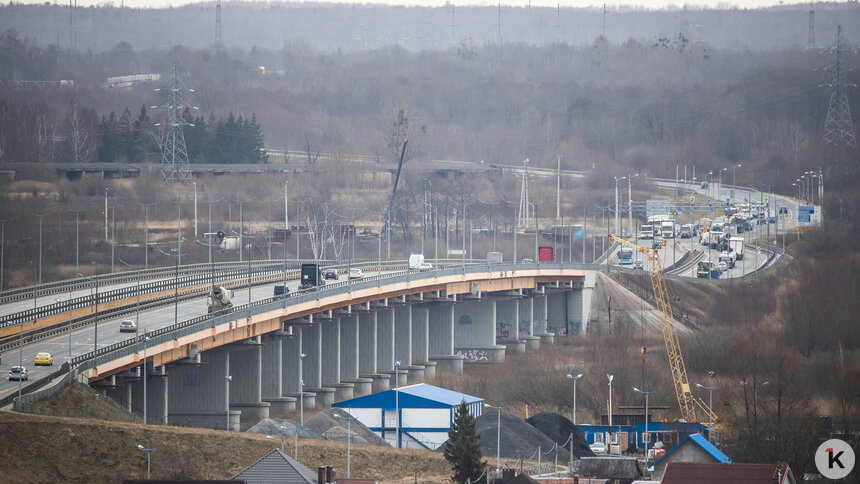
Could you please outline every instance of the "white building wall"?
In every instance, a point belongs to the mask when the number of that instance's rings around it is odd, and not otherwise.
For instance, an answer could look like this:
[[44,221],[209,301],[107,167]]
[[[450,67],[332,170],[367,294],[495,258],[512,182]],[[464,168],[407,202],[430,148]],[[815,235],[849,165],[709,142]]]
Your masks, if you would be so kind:
[[382,410],[378,408],[342,408],[342,410],[346,411],[367,427],[380,427],[382,422]]
[[404,429],[415,428],[449,428],[451,423],[450,413],[450,409],[446,408],[439,409],[433,408],[406,408],[402,410],[402,425]]

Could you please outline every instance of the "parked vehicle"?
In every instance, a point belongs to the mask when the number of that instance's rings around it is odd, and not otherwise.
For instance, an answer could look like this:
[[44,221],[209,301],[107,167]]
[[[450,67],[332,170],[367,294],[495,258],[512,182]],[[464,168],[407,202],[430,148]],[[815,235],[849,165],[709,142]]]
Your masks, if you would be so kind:
[[315,263],[303,263],[301,267],[301,276],[300,289],[307,289],[321,284],[321,274],[319,264]]
[[359,268],[351,268],[349,271],[348,279],[350,280],[357,279],[361,279],[363,276],[362,270]]
[[605,454],[607,451],[607,447],[605,443],[603,442],[595,442],[591,444],[590,443],[589,448],[596,454]]
[[28,381],[28,372],[26,367],[16,365],[11,367],[8,378],[9,381],[15,380],[18,381]]
[[53,365],[54,361],[53,357],[51,353],[45,352],[40,352],[35,355],[34,361],[34,365],[39,366],[49,366]]
[[208,312],[219,312],[233,307],[233,304],[231,300],[233,296],[233,291],[220,286],[215,286],[210,292],[208,298]]
[[133,320],[123,320],[120,324],[120,332],[137,332],[137,323]]

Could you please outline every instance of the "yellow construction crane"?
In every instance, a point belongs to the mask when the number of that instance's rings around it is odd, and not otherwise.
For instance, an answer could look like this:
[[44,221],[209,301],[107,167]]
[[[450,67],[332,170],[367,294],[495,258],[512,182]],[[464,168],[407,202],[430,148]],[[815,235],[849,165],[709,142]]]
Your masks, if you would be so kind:
[[657,307],[660,314],[661,328],[679,405],[683,418],[688,422],[700,422],[696,415],[699,410],[705,413],[706,421],[709,414],[716,421],[716,416],[711,413],[711,409],[701,399],[694,396],[691,391],[683,359],[664,275],[664,269],[659,257],[659,248],[665,246],[665,240],[655,249],[640,246],[610,234],[607,236],[613,241],[632,248],[645,256],[648,261],[649,272]]

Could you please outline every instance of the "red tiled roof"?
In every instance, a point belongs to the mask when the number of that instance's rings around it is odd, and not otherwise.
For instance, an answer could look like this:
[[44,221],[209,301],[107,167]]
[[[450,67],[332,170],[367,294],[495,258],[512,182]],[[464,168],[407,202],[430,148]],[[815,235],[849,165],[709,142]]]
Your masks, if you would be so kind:
[[693,484],[697,483],[708,484],[712,483],[729,484],[773,484],[778,482],[778,466],[773,464],[730,464],[669,462],[661,480],[661,484]]

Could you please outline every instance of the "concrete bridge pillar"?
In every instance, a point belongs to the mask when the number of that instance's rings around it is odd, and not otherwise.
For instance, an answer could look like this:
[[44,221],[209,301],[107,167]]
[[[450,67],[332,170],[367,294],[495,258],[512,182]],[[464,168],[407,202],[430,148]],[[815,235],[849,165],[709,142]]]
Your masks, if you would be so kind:
[[322,371],[322,381],[325,388],[335,388],[334,401],[339,401],[353,398],[353,383],[342,383],[341,364],[342,353],[343,349],[341,345],[341,329],[342,317],[329,320],[325,320],[321,322],[322,345],[321,351]]
[[519,300],[519,304],[520,338],[526,340],[526,349],[533,350],[539,349],[540,343],[540,337],[535,335],[534,312],[534,297],[528,297]]
[[232,380],[231,384],[230,403],[231,409],[241,410],[241,423],[245,425],[252,425],[269,416],[269,404],[262,401],[262,347],[261,336],[256,336],[227,346],[231,352],[230,360]]
[[371,380],[371,392],[378,392],[389,389],[389,383],[388,375],[379,373],[379,332],[378,327],[379,311],[373,310],[359,314],[359,378]]
[[284,418],[296,408],[296,398],[284,396],[285,389],[284,380],[284,368],[285,364],[284,357],[284,346],[290,336],[282,330],[263,336],[262,359],[262,401],[270,404],[269,413],[270,417]]
[[495,300],[497,321],[496,328],[496,338],[497,344],[504,345],[507,352],[516,353],[521,353],[525,351],[526,344],[524,339],[522,339],[520,334],[519,299],[515,298],[513,299],[506,298]]
[[334,388],[324,387],[322,383],[322,329],[319,322],[303,328],[302,345],[304,356],[302,365],[304,384],[305,389],[316,394],[316,404],[322,407],[326,407],[334,403]]
[[596,271],[587,271],[582,286],[581,294],[582,306],[581,304],[582,312],[581,318],[582,324],[582,334],[585,335],[587,331],[588,322],[590,318],[590,313],[592,304],[592,300],[596,283]]
[[395,323],[395,359],[401,362],[399,376],[402,372],[403,384],[421,382],[424,378],[424,366],[415,363],[413,359],[412,336],[412,306],[409,304],[401,304],[394,307]]
[[[305,382],[305,391],[301,392],[301,374],[304,370],[303,366],[302,351],[302,326],[292,326],[292,335],[286,338],[283,342],[283,357],[282,394],[287,397],[291,397],[296,399],[296,405],[298,408],[311,409],[315,408],[316,398],[316,393],[307,390],[307,385]],[[301,398],[303,402],[297,400]]]
[[239,430],[241,411],[229,408],[231,382],[225,381],[228,374],[234,378],[244,376],[231,374],[235,369],[231,367],[231,351],[228,346],[213,349],[202,354],[204,359],[203,364],[176,362],[170,365],[171,378],[163,378],[165,388],[162,396],[169,399],[170,425],[206,427],[224,430],[229,424],[229,430]]
[[533,298],[533,326],[535,331],[534,335],[540,337],[542,342],[553,343],[555,335],[552,333],[548,332],[547,323],[547,296],[544,292],[540,294],[535,294]]
[[345,383],[349,383],[353,385],[353,396],[360,396],[372,393],[372,379],[359,377],[360,359],[360,355],[367,350],[361,347],[359,336],[359,314],[357,313],[340,318],[340,342],[341,352],[340,357],[341,377],[341,381]]
[[431,377],[435,375],[436,362],[429,361],[429,307],[426,305],[412,305],[412,358],[414,363],[424,366],[424,377]]
[[439,369],[459,372],[463,371],[463,356],[454,354],[454,338],[455,330],[454,303],[437,303],[428,305],[429,312],[428,321],[429,330],[428,345],[428,353],[430,361],[436,362]]
[[481,301],[465,301],[454,306],[454,316],[457,322],[454,331],[455,349],[466,355],[472,354],[473,360],[480,361],[485,357],[487,361],[497,362],[504,361],[504,346],[496,345],[496,300],[489,299]]

